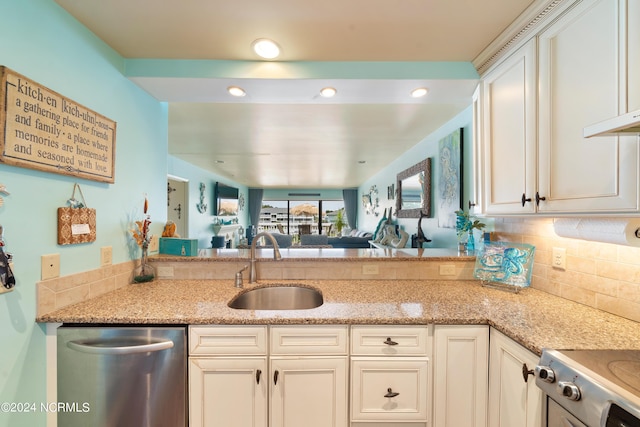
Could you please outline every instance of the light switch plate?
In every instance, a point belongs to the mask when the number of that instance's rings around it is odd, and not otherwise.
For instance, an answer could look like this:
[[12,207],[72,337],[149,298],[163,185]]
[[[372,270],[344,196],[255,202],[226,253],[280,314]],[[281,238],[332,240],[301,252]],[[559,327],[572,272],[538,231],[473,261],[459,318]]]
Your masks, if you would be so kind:
[[157,269],[158,277],[173,277],[174,275],[174,268],[170,266],[164,266],[160,267],[160,265]]
[[442,276],[455,276],[456,272],[455,265],[440,265],[439,268],[439,274]]
[[41,255],[41,280],[45,280],[54,278],[59,277],[60,273],[60,254],[51,254],[47,255]]
[[375,275],[379,274],[379,268],[377,264],[364,264],[362,267],[362,274],[365,275]]
[[102,247],[100,250],[100,264],[102,267],[111,265],[112,263],[112,247],[110,246],[105,246],[107,247]]
[[149,244],[149,248],[147,249],[151,252],[158,252],[159,250],[159,240],[158,236],[154,235],[152,235]]
[[552,247],[552,267],[558,269],[562,270],[566,270],[566,249],[564,248]]

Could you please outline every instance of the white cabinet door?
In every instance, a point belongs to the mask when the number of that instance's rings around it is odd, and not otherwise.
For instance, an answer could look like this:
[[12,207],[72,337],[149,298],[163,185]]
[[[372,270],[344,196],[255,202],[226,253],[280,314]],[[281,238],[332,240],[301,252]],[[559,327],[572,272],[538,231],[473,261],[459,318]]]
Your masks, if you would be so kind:
[[538,210],[546,213],[565,212],[580,213],[633,212],[638,210],[638,150],[637,137],[600,137],[587,139],[582,136],[584,126],[615,116],[625,108],[624,72],[625,54],[619,43],[624,34],[620,19],[627,0],[582,0],[539,35],[539,133],[538,137],[539,163],[538,191],[545,201],[540,203]]
[[297,358],[285,357],[271,357],[271,364],[270,393],[271,401],[270,427],[348,427],[347,412],[347,356],[340,357],[301,357]]
[[542,391],[535,384],[535,378],[529,374],[526,383],[523,377],[523,367],[526,363],[527,370],[532,370],[538,363],[540,358],[493,328],[490,331],[489,382],[489,401],[488,418],[490,427],[543,427],[543,406],[544,400]]
[[472,152],[473,162],[473,193],[470,197],[469,204],[469,213],[475,215],[479,215],[484,213],[483,197],[485,184],[484,175],[484,159],[482,155],[483,139],[483,124],[482,119],[483,110],[481,104],[483,98],[482,93],[483,85],[480,83],[474,92],[472,99],[472,132],[473,148]]
[[189,427],[267,427],[267,364],[266,357],[240,358],[210,357],[212,358],[189,358]]
[[628,63],[627,75],[628,111],[633,111],[640,110],[640,0],[628,0],[626,13],[627,43],[627,52],[628,56],[627,65]]
[[476,427],[485,427],[487,423],[489,334],[489,327],[481,325],[469,325],[457,326],[444,325],[434,327],[434,423],[435,427],[457,427],[461,426]]
[[532,199],[535,190],[536,168],[536,59],[535,40],[534,38],[489,72],[483,76],[482,101],[482,137],[483,149],[481,155],[484,161],[484,206],[486,214],[518,214],[535,212],[535,204],[530,201],[523,203],[523,199]]

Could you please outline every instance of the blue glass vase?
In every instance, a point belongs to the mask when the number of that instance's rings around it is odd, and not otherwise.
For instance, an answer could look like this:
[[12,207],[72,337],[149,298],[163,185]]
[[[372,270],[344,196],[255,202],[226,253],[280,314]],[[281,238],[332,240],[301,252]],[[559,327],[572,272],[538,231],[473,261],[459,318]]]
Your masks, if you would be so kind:
[[470,254],[475,252],[475,242],[472,228],[468,233],[468,237],[466,247],[466,252]]

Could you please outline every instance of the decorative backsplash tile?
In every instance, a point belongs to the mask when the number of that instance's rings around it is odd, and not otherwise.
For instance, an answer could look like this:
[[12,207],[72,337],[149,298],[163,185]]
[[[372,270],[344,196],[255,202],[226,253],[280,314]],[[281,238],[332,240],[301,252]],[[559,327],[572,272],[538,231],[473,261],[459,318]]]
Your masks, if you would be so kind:
[[[536,248],[535,260],[531,286],[558,296],[640,322],[640,248],[559,237],[553,232],[553,218],[496,218],[494,222],[494,240],[533,244]],[[566,248],[567,262],[566,271],[552,267],[551,256],[553,247]]]

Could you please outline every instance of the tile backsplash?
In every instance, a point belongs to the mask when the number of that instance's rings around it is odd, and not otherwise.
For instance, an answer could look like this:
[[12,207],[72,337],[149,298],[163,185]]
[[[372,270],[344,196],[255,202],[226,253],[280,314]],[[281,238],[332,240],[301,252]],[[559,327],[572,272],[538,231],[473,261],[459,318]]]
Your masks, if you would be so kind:
[[112,265],[93,270],[41,281],[36,283],[37,293],[37,315],[39,316],[63,307],[84,301],[127,285],[131,283],[135,266],[133,261]]
[[[495,218],[494,223],[494,240],[521,243],[529,243],[537,246],[531,287],[580,303],[636,321],[640,321],[640,248],[559,237],[554,232],[552,218]],[[552,267],[552,251],[554,247],[566,249],[566,271]]]

